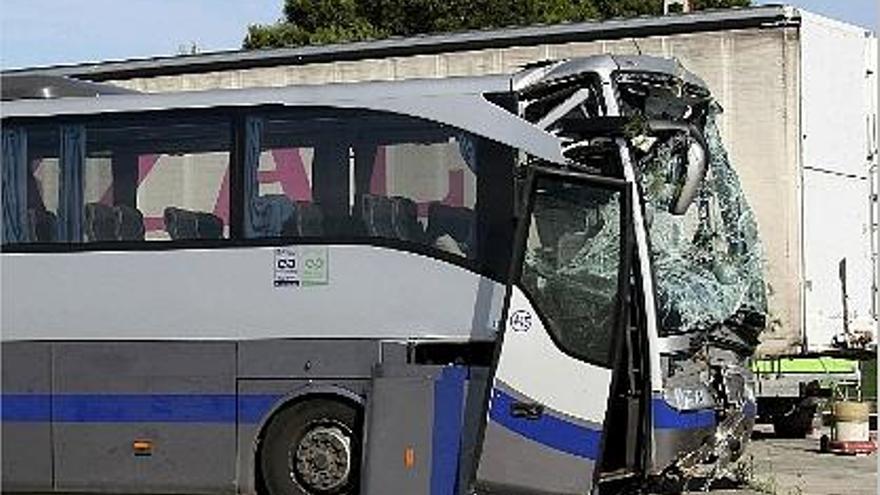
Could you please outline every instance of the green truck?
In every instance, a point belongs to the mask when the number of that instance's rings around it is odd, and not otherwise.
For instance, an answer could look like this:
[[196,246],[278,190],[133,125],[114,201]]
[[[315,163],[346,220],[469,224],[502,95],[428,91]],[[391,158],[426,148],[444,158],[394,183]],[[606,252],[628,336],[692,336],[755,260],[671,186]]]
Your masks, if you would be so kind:
[[758,413],[757,421],[773,424],[775,433],[780,436],[793,437],[802,437],[812,429],[814,417],[831,401],[838,399],[851,399],[876,401],[876,354],[867,352],[841,352],[836,355],[824,354],[781,356],[757,359],[752,362],[751,368],[755,378]]

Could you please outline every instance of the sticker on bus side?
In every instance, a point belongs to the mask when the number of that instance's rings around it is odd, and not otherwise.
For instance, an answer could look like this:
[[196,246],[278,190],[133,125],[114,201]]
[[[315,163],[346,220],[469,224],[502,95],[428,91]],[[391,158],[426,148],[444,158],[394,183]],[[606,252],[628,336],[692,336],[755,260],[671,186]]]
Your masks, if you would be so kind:
[[520,309],[513,312],[511,315],[509,320],[511,329],[516,332],[528,332],[532,325],[532,317],[529,311]]
[[326,285],[329,283],[329,277],[328,248],[325,246],[303,246],[298,248],[298,252],[300,260],[300,278],[301,284],[305,286]]
[[290,246],[276,248],[274,255],[274,287],[303,287],[325,285],[329,283],[328,249],[324,246]]

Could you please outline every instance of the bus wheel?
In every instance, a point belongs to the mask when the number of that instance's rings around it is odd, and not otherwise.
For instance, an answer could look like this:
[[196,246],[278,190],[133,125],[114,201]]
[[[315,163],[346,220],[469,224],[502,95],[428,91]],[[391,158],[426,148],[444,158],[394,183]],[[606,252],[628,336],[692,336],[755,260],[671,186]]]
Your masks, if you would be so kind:
[[356,406],[330,399],[321,398],[299,402],[279,412],[270,422],[265,432],[260,452],[260,465],[265,486],[270,495],[343,495],[356,494],[359,474],[361,426],[360,411]]

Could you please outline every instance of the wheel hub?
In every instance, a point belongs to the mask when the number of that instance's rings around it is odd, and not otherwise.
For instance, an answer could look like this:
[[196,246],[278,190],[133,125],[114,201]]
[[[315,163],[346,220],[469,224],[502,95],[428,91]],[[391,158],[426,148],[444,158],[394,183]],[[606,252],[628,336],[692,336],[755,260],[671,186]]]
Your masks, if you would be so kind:
[[307,489],[319,492],[328,492],[343,487],[348,480],[351,468],[351,441],[348,434],[341,428],[337,426],[316,426],[307,432],[296,447],[293,457],[293,474],[298,481],[305,485]]

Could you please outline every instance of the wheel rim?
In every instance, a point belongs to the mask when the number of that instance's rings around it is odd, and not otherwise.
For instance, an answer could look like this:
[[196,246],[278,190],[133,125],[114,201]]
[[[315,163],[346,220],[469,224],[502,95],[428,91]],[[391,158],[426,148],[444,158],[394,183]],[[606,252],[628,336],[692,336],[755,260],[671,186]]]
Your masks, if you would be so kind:
[[328,493],[344,487],[348,481],[352,465],[351,433],[347,428],[336,424],[321,423],[312,425],[298,442],[291,446],[290,457],[290,471],[291,477],[309,491],[321,493]]

